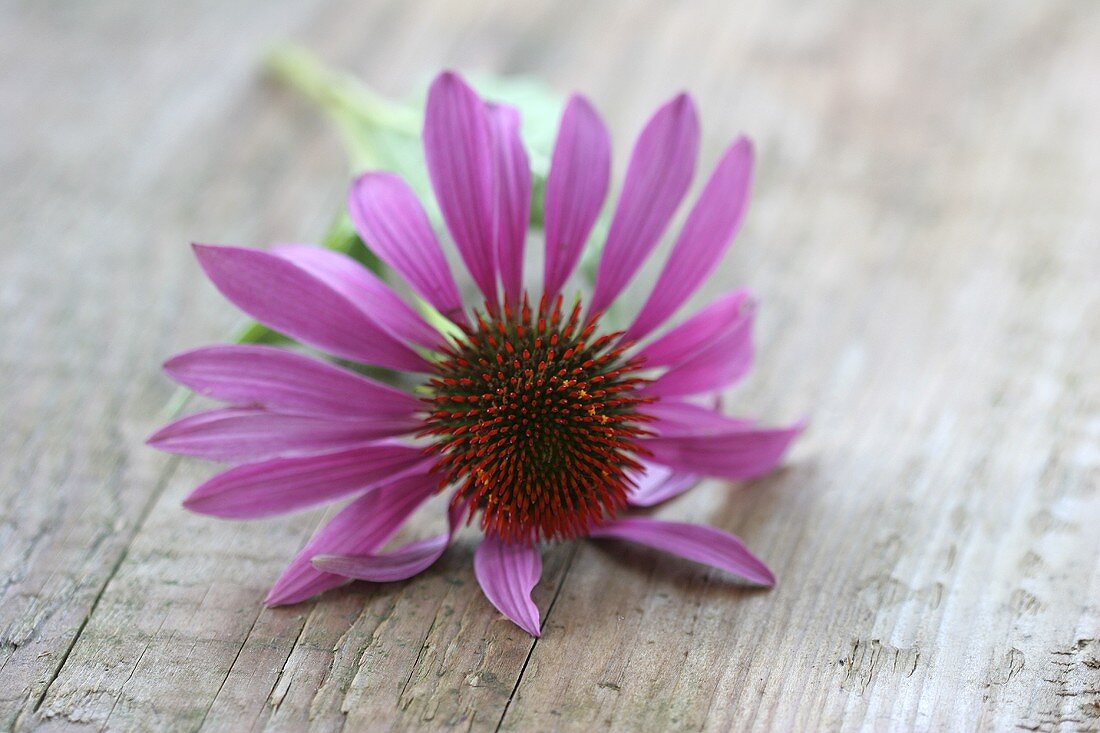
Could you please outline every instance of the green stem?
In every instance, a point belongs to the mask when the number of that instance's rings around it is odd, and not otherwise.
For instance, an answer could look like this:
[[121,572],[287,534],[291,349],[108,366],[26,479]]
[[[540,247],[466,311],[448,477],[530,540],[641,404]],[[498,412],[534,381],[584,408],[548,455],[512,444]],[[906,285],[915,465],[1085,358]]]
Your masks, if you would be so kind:
[[291,45],[279,45],[267,55],[265,66],[275,79],[298,91],[334,116],[342,117],[351,114],[363,123],[416,137],[420,134],[421,116],[415,108],[389,100],[368,88],[353,76],[334,71],[323,65],[317,57],[302,48]]

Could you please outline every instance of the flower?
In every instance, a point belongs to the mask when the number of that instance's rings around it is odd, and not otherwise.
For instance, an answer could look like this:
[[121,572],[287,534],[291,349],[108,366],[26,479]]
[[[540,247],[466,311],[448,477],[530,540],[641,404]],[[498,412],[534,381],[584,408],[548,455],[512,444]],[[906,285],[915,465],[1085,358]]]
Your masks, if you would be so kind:
[[[751,144],[741,137],[727,149],[695,202],[650,295],[625,331],[611,331],[602,317],[655,247],[691,184],[700,137],[694,102],[682,93],[656,111],[635,144],[587,305],[562,296],[609,191],[609,134],[588,100],[574,95],[564,109],[545,190],[545,257],[542,293],[525,292],[523,270],[533,183],[515,109],[483,101],[456,73],[443,73],[430,86],[423,133],[426,161],[442,217],[481,296],[476,309],[465,304],[427,216],[412,189],[393,173],[367,172],[352,183],[348,213],[361,237],[419,298],[450,323],[446,336],[376,276],[342,253],[297,244],[261,250],[195,244],[200,266],[226,298],[264,325],[341,359],[422,376],[410,392],[292,350],[251,344],[204,347],[169,359],[165,369],[178,383],[229,405],[178,419],[151,436],[149,443],[165,451],[239,464],[201,484],[183,503],[194,512],[231,519],[259,518],[353,497],[304,547],[269,591],[268,605],[296,603],[353,578],[379,582],[409,578],[433,564],[463,522],[476,522],[484,535],[474,556],[475,573],[489,601],[525,631],[539,636],[539,614],[529,595],[542,572],[538,543],[588,536],[633,541],[719,568],[766,587],[775,577],[737,538],[714,528],[629,515],[629,508],[654,506],[687,490],[703,475],[732,480],[759,476],[775,467],[802,426],[771,429],[722,415],[706,402],[745,375],[752,361],[753,300],[743,289],[725,294],[657,338],[651,338],[709,276],[740,226],[748,195],[753,159]],[[441,490],[449,493],[448,532],[383,552],[381,548],[423,502]]]

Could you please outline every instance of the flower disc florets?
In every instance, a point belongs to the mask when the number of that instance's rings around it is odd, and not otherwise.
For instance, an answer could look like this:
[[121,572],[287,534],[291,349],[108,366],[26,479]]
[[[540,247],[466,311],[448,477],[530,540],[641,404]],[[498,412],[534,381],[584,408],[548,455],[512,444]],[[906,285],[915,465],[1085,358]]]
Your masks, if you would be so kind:
[[455,344],[445,350],[436,378],[431,380],[429,427],[423,432],[435,439],[434,449],[442,454],[436,469],[443,477],[443,485],[457,485],[452,503],[466,506],[468,520],[480,511],[482,529],[511,542],[563,539],[580,535],[625,507],[631,484],[626,471],[641,469],[634,456],[645,453],[636,440],[647,433],[640,425],[650,418],[637,410],[649,400],[637,391],[647,380],[634,375],[641,363],[625,359],[617,333],[599,335],[595,316],[580,324],[580,302],[564,322],[560,295],[551,307],[544,299],[535,313],[525,300],[521,308],[488,315],[476,314],[476,327],[467,328]]

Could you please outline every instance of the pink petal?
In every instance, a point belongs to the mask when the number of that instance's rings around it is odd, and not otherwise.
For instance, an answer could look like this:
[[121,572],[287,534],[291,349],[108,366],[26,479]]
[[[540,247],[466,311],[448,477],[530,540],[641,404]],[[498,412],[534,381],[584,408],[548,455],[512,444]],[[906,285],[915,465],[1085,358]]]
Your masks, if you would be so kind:
[[657,402],[645,406],[644,412],[651,417],[656,418],[653,422],[647,423],[646,427],[662,436],[674,436],[722,433],[751,427],[755,421],[726,417],[713,409],[703,406],[676,400],[662,399]]
[[505,296],[509,303],[520,304],[523,288],[523,266],[525,242],[530,215],[532,183],[528,157],[520,137],[520,118],[516,109],[508,105],[489,104],[488,113],[493,136],[494,170],[494,227],[497,257]]
[[609,185],[611,150],[609,134],[597,112],[583,96],[573,95],[563,113],[553,153],[545,194],[545,226],[546,256],[544,268],[544,292],[549,299],[556,296],[574,269],[605,200]]
[[472,277],[490,303],[496,303],[496,275],[497,269],[493,225],[493,172],[492,135],[485,106],[475,92],[454,72],[445,72],[437,77],[429,89],[424,122],[423,139],[428,172],[445,222]]
[[223,408],[194,414],[167,424],[147,440],[149,445],[163,451],[218,461],[255,461],[278,457],[300,456],[345,449],[380,439],[415,431],[422,423],[411,415],[403,417],[382,416],[376,419],[353,420],[281,414],[253,408]]
[[760,585],[771,587],[775,582],[775,577],[765,565],[751,553],[739,538],[711,527],[686,523],[670,522],[641,517],[628,517],[594,529],[589,536],[596,537],[624,539],[658,549],[681,557],[726,571]]
[[752,144],[742,136],[731,146],[720,161],[692,210],[647,301],[625,335],[624,340],[637,341],[659,326],[679,308],[714,270],[740,226],[748,199],[753,163]]
[[272,249],[273,253],[305,269],[342,294],[366,316],[396,339],[411,342],[432,350],[440,346],[442,339],[438,331],[423,320],[421,316],[385,283],[358,262],[342,253],[315,246],[301,245],[283,245]]
[[241,405],[260,405],[276,411],[345,418],[405,417],[423,408],[419,400],[411,395],[324,362],[283,349],[256,345],[222,345],[202,348],[180,354],[167,361],[164,368],[174,380],[202,395]]
[[623,190],[614,216],[599,267],[591,308],[592,312],[603,312],[619,294],[646,259],[665,230],[691,182],[699,145],[699,124],[694,104],[687,95],[681,94],[660,108],[647,124],[635,145],[625,178]]
[[419,473],[393,482],[389,485],[358,498],[342,510],[318,531],[287,567],[272,588],[264,602],[270,606],[297,603],[321,592],[345,583],[348,578],[318,570],[311,564],[312,557],[322,553],[369,553],[382,546],[423,502],[433,494],[438,485],[438,477],[425,473]]
[[341,293],[311,273],[276,255],[259,250],[230,247],[195,245],[194,249],[201,265],[210,279],[224,296],[259,322],[303,342],[338,356],[369,364],[403,370],[430,371],[431,367],[411,349],[375,324]]
[[751,302],[748,290],[739,290],[720,297],[690,318],[639,350],[638,354],[644,358],[646,368],[674,365],[683,361],[704,348],[728,328],[729,324],[737,321]]
[[724,433],[706,433],[695,435],[661,436],[643,440],[642,445],[651,453],[650,460],[678,470],[734,480],[752,478],[769,472],[777,466],[789,446],[804,426],[800,423],[791,427],[771,429],[757,428],[736,428]]
[[465,323],[461,297],[441,248],[438,243],[427,216],[413,190],[395,174],[383,172],[365,173],[351,185],[348,197],[348,210],[354,226],[364,241],[379,258],[403,277],[415,292],[446,317],[457,323]]
[[541,557],[537,547],[514,544],[506,544],[491,535],[486,535],[475,552],[474,562],[475,574],[488,600],[500,611],[522,629],[536,637],[540,637],[540,618],[538,609],[529,595],[540,578],[542,569]]
[[361,556],[322,554],[315,555],[312,560],[313,566],[319,570],[340,576],[372,582],[393,582],[408,579],[428,569],[442,554],[448,545],[448,535],[442,534],[414,542],[390,553]]
[[247,519],[270,516],[290,512],[334,500],[359,491],[366,491],[410,473],[423,471],[426,462],[422,449],[388,442],[374,444],[326,454],[291,458],[280,458],[240,465],[213,477],[193,491],[184,502],[185,507],[198,513],[226,518]]
[[632,475],[635,484],[626,498],[631,506],[651,507],[669,500],[689,490],[699,482],[699,476],[689,473],[676,471],[664,466],[642,461],[646,469],[642,475]]
[[643,389],[645,393],[666,398],[717,391],[735,383],[745,376],[751,368],[754,354],[752,338],[753,306],[747,306],[705,346],[675,365]]
[[448,532],[424,539],[411,542],[391,552],[378,554],[354,555],[319,554],[311,560],[317,569],[346,577],[373,582],[393,582],[407,579],[421,573],[437,561],[449,544],[464,514],[461,510],[452,507],[449,513],[449,527]]

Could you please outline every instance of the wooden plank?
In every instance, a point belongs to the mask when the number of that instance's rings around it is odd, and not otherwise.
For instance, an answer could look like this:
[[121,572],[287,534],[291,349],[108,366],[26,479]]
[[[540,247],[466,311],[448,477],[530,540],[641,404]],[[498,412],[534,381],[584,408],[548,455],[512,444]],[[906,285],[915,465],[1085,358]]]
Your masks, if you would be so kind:
[[[766,3],[473,4],[443,0],[419,5],[334,3],[142,9],[140,5],[8,10],[0,59],[39,59],[30,72],[0,63],[2,168],[26,171],[2,205],[2,268],[0,486],[0,723],[25,727],[210,730],[472,729],[483,730],[974,729],[1091,730],[1100,726],[1100,575],[1098,414],[1100,223],[1098,100],[1088,92],[1100,12],[1088,3],[999,6],[841,2],[795,9]],[[170,390],[154,368],[171,351],[221,337],[236,317],[200,279],[183,244],[191,237],[247,243],[310,237],[322,229],[343,186],[343,160],[333,137],[301,104],[256,82],[256,62],[265,44],[289,33],[396,94],[445,65],[532,73],[591,94],[615,131],[620,171],[630,136],[659,99],[684,86],[698,95],[705,129],[703,166],[741,129],[756,137],[761,162],[750,219],[708,292],[748,283],[762,299],[758,370],[730,399],[740,411],[786,420],[809,412],[813,424],[784,471],[746,487],[707,486],[658,513],[719,526],[742,535],[781,578],[773,592],[746,591],[715,572],[610,541],[551,548],[536,599],[546,619],[543,639],[532,643],[483,601],[470,571],[471,536],[421,578],[387,587],[352,586],[290,609],[262,610],[258,601],[320,514],[234,525],[184,514],[177,502],[210,468],[162,460],[139,446]],[[644,297],[649,266],[631,296]]]
[[[738,91],[726,108],[737,126],[763,131],[761,172],[753,211],[725,270],[761,293],[760,368],[736,400],[755,414],[813,414],[813,424],[786,471],[733,493],[719,485],[685,499],[666,513],[736,530],[776,568],[780,586],[766,595],[740,592],[715,574],[639,551],[628,560],[585,546],[573,565],[550,622],[569,626],[538,641],[502,729],[619,730],[1013,729],[1094,730],[1100,727],[1100,688],[1095,659],[1100,505],[1096,449],[1100,314],[1097,191],[1086,179],[1096,169],[1098,108],[1072,73],[1095,42],[1096,14],[1066,3],[1026,17],[915,5],[829,7],[832,24],[815,28],[808,48],[786,31],[800,23],[777,13],[728,31],[729,58],[710,60],[724,72],[736,67]],[[715,99],[699,81],[703,103]]]
[[[232,152],[213,143],[232,128],[223,108],[242,90],[255,90],[255,61],[270,36],[295,17],[287,7],[251,23],[244,3],[215,16],[197,7],[177,8],[173,14],[120,3],[109,6],[51,7],[29,4],[4,10],[3,114],[0,159],[7,178],[0,229],[2,371],[0,493],[0,729],[33,712],[41,703],[144,517],[175,466],[141,445],[170,392],[156,366],[174,346],[226,332],[236,319],[206,293],[194,297],[200,280],[185,243],[208,227],[229,238],[266,239],[279,214],[248,217],[226,204],[246,189],[229,176],[211,186],[212,172],[224,165],[245,167],[247,139]],[[282,223],[283,234],[323,227],[322,208],[338,189],[307,188],[302,199],[314,201],[314,215],[296,214],[294,224]],[[309,180],[308,160],[297,160],[299,186]],[[252,178],[258,180],[264,163],[252,148]],[[279,118],[268,110],[267,141],[277,140],[270,120]],[[259,190],[252,201],[258,211],[265,204]],[[340,155],[330,144],[330,160]]]
[[[323,603],[315,614],[307,607],[264,612],[258,602],[282,566],[319,520],[316,513],[272,524],[230,525],[184,514],[178,500],[211,468],[188,464],[170,483],[119,564],[61,670],[28,722],[130,729],[160,728],[171,723],[195,728],[207,720],[212,727],[296,727],[307,717],[355,722],[358,712],[345,701],[378,693],[380,681],[403,678],[401,706],[394,708],[394,721],[435,715],[450,716],[436,699],[436,677],[470,692],[465,696],[446,694],[443,706],[453,704],[459,718],[482,698],[493,700],[494,721],[499,718],[533,642],[498,617],[476,592],[468,557],[432,585],[426,579],[395,599],[391,589],[350,595],[343,608]],[[315,120],[315,114],[281,94],[288,103],[277,109],[270,94],[242,75],[247,95],[229,105],[216,123],[210,163],[225,157],[216,151],[236,151],[230,166],[203,171],[214,182],[187,210],[200,210],[221,200],[242,181],[265,181],[261,197],[240,202],[235,216],[246,218],[272,205],[270,197],[298,199],[304,186],[315,188],[327,201],[318,206],[313,196],[313,232],[322,230],[316,220],[329,216],[345,180],[345,165],[331,135],[322,138],[302,132],[298,119]],[[472,651],[494,664],[502,656],[511,674],[472,676],[464,655],[443,658],[425,651],[439,634],[455,633],[447,617],[465,626],[474,623],[493,630],[492,642]],[[346,33],[350,18],[385,38],[394,19],[393,8],[364,8],[355,13],[328,12],[314,32],[334,44],[345,43],[347,53],[362,56],[360,36]],[[317,160],[319,138],[331,178],[319,186],[316,177],[290,175],[282,166],[303,167],[306,159]],[[543,604],[548,605],[561,564],[548,558]],[[247,241],[261,243],[281,236],[265,229],[274,222],[264,221],[259,237],[246,231]],[[379,675],[360,675],[360,654],[377,661]],[[366,59],[384,60],[392,47],[379,45]],[[202,338],[179,347],[221,337],[223,325]],[[404,89],[421,81],[422,73],[407,73]],[[341,639],[349,645],[346,654],[334,655],[333,644]],[[379,626],[378,644],[366,646],[358,635],[370,637]],[[337,709],[317,711],[317,700],[335,702]],[[465,593],[451,599],[443,590],[465,586]],[[402,657],[392,648],[394,637],[408,654]],[[284,138],[297,125],[299,141]],[[194,265],[181,268],[194,277]]]

